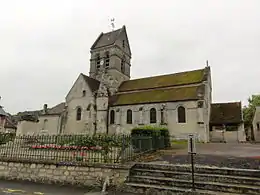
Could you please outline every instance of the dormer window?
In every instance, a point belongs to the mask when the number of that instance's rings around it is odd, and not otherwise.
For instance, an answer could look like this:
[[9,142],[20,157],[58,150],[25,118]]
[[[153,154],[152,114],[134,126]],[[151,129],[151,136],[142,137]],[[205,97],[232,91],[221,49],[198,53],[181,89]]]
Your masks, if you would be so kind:
[[109,66],[110,59],[109,52],[106,52],[105,61],[105,67],[108,68]]
[[86,95],[86,91],[84,89],[82,92],[82,97],[85,97]]

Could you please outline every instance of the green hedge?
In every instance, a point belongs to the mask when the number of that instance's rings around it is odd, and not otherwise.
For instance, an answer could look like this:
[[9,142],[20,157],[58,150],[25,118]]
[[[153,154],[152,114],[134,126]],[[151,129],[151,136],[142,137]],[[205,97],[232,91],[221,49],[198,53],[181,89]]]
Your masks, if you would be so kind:
[[131,135],[133,140],[132,142],[135,147],[139,148],[140,146],[138,142],[134,141],[135,140],[140,139],[138,140],[143,140],[144,143],[142,144],[144,148],[141,150],[147,150],[146,142],[148,144],[147,137],[151,137],[152,143],[151,149],[155,150],[170,147],[170,138],[168,128],[161,126],[143,126],[132,129]]
[[13,141],[15,138],[15,133],[0,133],[0,145],[5,144],[10,141]]

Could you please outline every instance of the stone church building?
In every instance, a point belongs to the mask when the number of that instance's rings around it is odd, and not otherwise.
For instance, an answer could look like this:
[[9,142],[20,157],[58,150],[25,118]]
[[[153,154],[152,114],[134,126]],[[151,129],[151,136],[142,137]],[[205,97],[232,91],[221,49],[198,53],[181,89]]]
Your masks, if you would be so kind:
[[209,142],[210,138],[210,120],[212,97],[211,70],[208,66],[200,69],[170,74],[137,79],[130,79],[132,55],[125,25],[121,28],[107,33],[101,33],[91,47],[91,54],[89,75],[80,74],[65,98],[65,102],[61,103],[54,107],[50,108],[45,104],[43,109],[25,114],[21,115],[17,128],[17,134],[71,134],[80,133],[84,134],[107,133],[111,134],[120,133],[129,133],[133,127],[145,125],[162,125],[168,127],[171,135],[176,136],[186,135],[189,133],[195,133],[201,141]]

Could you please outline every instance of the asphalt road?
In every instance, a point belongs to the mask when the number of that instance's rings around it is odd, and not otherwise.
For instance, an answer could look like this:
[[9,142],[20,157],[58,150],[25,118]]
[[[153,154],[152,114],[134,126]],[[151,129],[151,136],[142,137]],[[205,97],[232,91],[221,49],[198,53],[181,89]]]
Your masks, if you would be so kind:
[[[0,180],[0,195],[102,195],[102,193],[98,192],[91,192],[89,193],[85,190],[81,188],[75,188],[67,186],[59,186],[53,185],[37,184],[28,182],[10,181]],[[108,195],[132,195],[128,193],[119,193],[109,192]]]

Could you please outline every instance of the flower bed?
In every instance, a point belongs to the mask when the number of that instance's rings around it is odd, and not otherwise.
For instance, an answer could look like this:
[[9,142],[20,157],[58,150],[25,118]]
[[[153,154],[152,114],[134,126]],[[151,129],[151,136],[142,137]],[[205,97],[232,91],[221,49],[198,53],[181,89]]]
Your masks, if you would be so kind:
[[34,145],[29,148],[32,149],[43,149],[60,150],[83,150],[100,151],[104,149],[100,146],[94,146],[90,147],[82,146],[65,146],[52,144],[50,145],[45,144],[47,145]]

